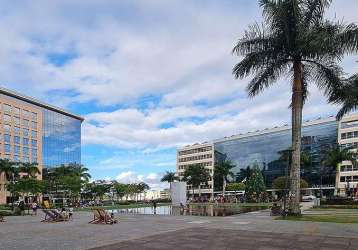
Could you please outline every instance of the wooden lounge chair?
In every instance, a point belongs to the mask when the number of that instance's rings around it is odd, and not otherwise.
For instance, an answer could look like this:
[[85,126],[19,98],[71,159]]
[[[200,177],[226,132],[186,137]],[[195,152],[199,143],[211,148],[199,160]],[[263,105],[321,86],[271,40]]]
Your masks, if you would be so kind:
[[54,215],[55,213],[56,218],[57,216],[57,221],[68,221],[69,219],[68,214],[67,216],[61,213],[56,210],[51,210]]
[[42,211],[45,213],[45,217],[43,221],[42,219],[42,222],[56,222],[58,221],[57,217],[53,212],[52,210],[43,209]]
[[92,221],[91,221],[88,223],[95,224],[101,223],[102,218],[101,217],[100,212],[99,214],[98,209],[92,209],[93,215],[94,216]]
[[94,219],[88,223],[97,224],[114,224],[119,222],[115,219],[111,218],[111,217],[105,210],[101,209],[93,209],[93,211]]
[[118,223],[118,221],[110,216],[104,209],[98,209],[98,211],[101,216],[102,219],[103,217],[105,224],[113,224]]

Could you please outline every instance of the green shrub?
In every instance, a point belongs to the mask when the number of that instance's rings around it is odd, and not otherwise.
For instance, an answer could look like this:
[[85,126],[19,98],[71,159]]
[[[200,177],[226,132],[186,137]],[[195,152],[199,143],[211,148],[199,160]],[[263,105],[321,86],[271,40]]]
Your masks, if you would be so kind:
[[321,201],[321,205],[357,205],[358,207],[358,201],[354,200],[350,198],[340,197],[333,197],[335,198],[331,198],[324,200]]
[[0,210],[0,216],[11,216],[15,214],[11,211],[9,210],[8,210]]

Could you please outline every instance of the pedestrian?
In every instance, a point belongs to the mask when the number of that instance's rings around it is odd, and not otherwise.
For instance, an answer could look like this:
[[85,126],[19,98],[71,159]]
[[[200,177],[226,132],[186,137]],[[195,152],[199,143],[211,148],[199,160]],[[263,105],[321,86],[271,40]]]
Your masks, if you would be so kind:
[[68,215],[69,213],[69,219],[72,220],[73,218],[73,207],[71,207],[70,206],[69,211]]
[[37,216],[37,213],[38,205],[35,200],[32,204],[32,216]]
[[19,203],[18,207],[22,216],[24,216],[25,204],[23,200],[22,199]]

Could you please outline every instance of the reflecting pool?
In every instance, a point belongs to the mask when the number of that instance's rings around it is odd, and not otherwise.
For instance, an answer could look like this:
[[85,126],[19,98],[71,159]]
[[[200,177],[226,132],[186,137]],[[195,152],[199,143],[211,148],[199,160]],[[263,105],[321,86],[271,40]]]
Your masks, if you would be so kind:
[[260,210],[264,208],[257,206],[244,207],[236,206],[228,206],[206,205],[200,205],[194,204],[196,205],[190,205],[184,208],[177,206],[168,205],[166,206],[158,206],[155,210],[153,207],[149,207],[129,208],[121,209],[107,210],[108,212],[112,212],[116,214],[131,214],[154,215],[169,215],[178,216],[182,215],[197,216],[230,216],[236,214],[245,213]]

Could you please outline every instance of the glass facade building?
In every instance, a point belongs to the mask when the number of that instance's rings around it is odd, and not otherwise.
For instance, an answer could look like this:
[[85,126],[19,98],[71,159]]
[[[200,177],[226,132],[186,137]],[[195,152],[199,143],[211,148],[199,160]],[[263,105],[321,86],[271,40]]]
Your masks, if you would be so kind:
[[[41,162],[37,162],[44,168],[51,168],[56,167],[62,164],[81,163],[81,124],[84,119],[74,114],[68,112],[61,109],[41,102],[9,90],[0,88],[0,99],[3,100],[3,110],[13,111],[10,115],[4,114],[2,119],[5,123],[6,118],[12,122],[8,124],[4,124],[4,142],[11,152],[28,151],[36,157],[39,152],[35,146],[37,142],[36,138],[41,137],[40,143],[41,151]],[[40,118],[38,122],[34,119],[35,112],[27,111],[25,107],[31,108],[38,111]],[[15,142],[22,142],[22,147],[7,144],[5,140],[10,140]],[[23,117],[18,117],[16,113],[21,111],[24,113]],[[41,126],[37,129],[37,123],[41,121]],[[5,104],[7,99],[13,105]],[[24,117],[30,117],[27,119]],[[24,146],[29,146],[28,148]]]
[[[215,151],[221,153],[228,160],[232,161],[236,166],[233,171],[236,175],[237,181],[241,181],[244,177],[244,171],[240,171],[250,166],[251,168],[255,165],[258,165],[262,171],[267,187],[271,189],[273,180],[278,177],[286,175],[288,163],[288,153],[287,149],[291,146],[291,128],[288,126],[277,128],[269,129],[253,133],[244,134],[218,140],[214,142]],[[333,117],[325,120],[318,120],[304,124],[302,130],[302,151],[309,156],[308,159],[301,168],[301,177],[308,182],[310,187],[319,186],[322,180],[323,185],[335,186],[335,172],[328,173],[321,181],[322,168],[320,163],[321,161],[321,156],[320,152],[330,147],[334,147],[337,142],[337,136],[338,124]]]

